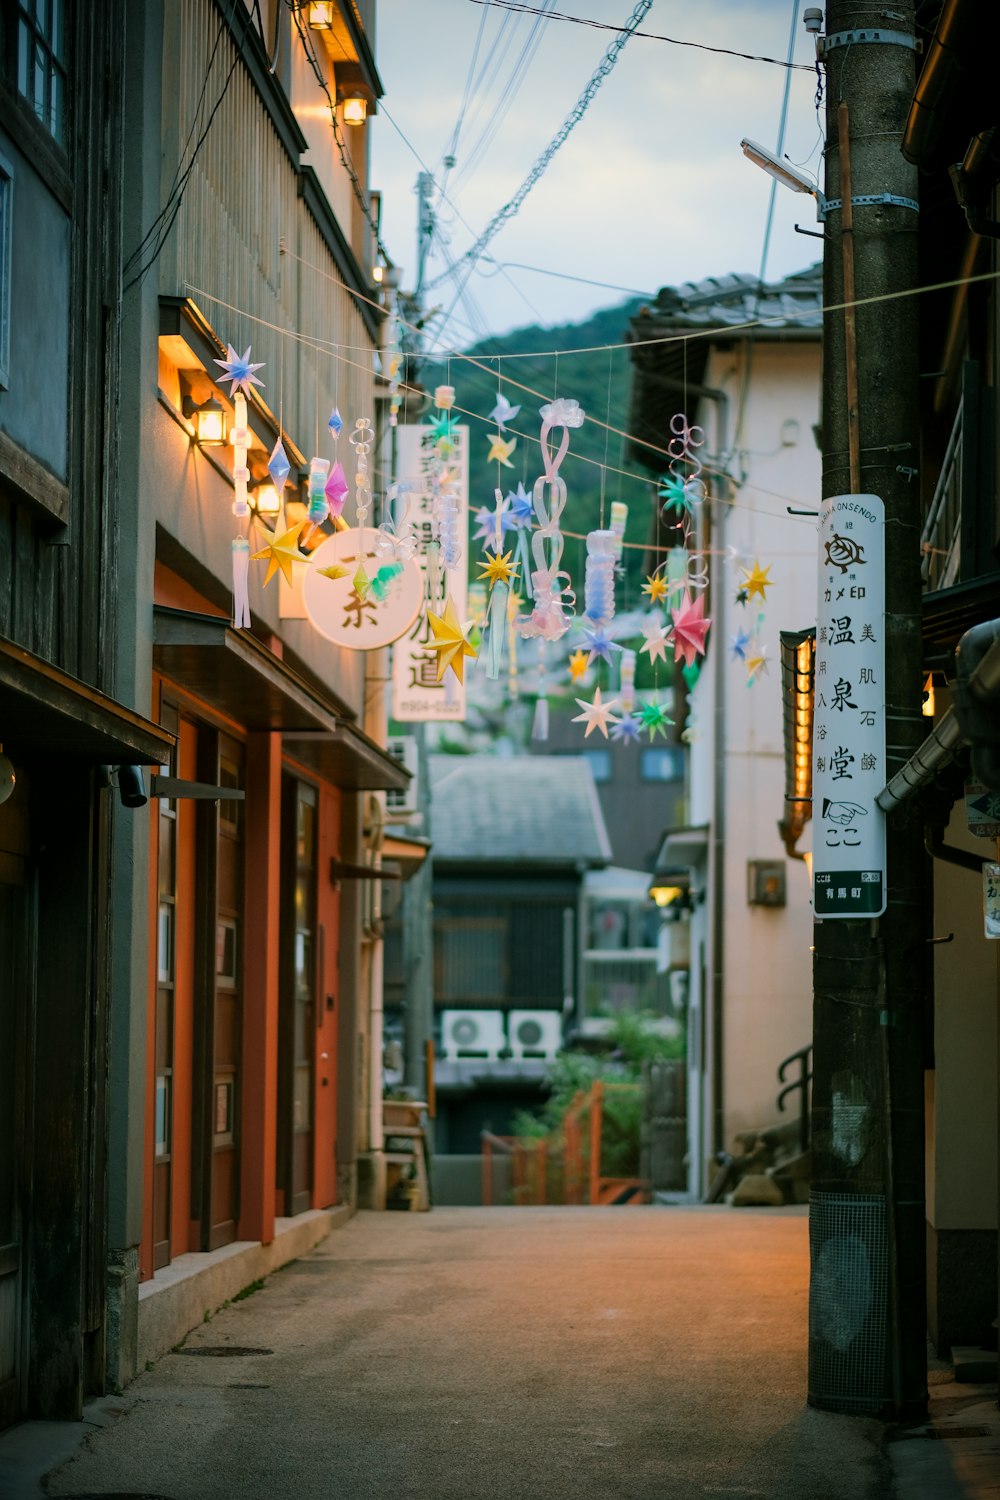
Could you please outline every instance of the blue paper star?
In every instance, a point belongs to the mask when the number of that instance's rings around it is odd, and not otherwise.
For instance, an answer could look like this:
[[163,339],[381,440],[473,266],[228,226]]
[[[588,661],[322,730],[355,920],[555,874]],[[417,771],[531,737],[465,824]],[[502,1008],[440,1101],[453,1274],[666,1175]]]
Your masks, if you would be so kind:
[[[486,546],[492,547],[496,537],[496,507],[491,508],[485,506],[478,509],[475,516],[477,527],[473,540],[480,541]],[[507,511],[507,501],[504,499],[500,513],[501,537],[513,528],[513,523]]]
[[532,498],[525,490],[522,482],[519,482],[515,491],[508,492],[507,499],[512,526],[520,530],[527,529],[532,526],[534,515]]
[[631,711],[623,714],[618,723],[614,725],[611,731],[612,740],[621,743],[638,743],[642,725]]
[[733,660],[746,660],[746,654],[751,638],[748,632],[741,629],[731,638],[730,645]]
[[593,628],[584,630],[584,649],[589,652],[588,661],[588,666],[593,664],[595,658],[599,658],[610,664],[612,651],[621,651],[623,648],[611,639],[603,628],[598,624]]
[[263,362],[250,363],[251,349],[249,345],[241,358],[231,345],[227,345],[227,357],[223,360],[217,358],[213,361],[225,372],[218,380],[222,384],[227,380],[231,382],[230,395],[234,394],[237,390],[242,390],[249,396],[253,386],[263,386],[263,382],[258,379],[254,372],[263,367]]
[[329,418],[327,424],[335,438],[339,438],[344,425],[342,417],[336,404],[332,410]]

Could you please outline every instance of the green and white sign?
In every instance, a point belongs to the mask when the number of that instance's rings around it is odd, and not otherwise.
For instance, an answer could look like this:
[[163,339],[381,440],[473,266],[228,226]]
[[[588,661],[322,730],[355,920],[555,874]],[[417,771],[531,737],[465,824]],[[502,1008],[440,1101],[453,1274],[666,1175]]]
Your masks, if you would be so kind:
[[814,908],[817,919],[878,916],[886,906],[885,819],[875,799],[885,783],[885,630],[884,503],[875,495],[844,495],[829,498],[821,504],[819,531],[819,582],[815,668],[813,750]]

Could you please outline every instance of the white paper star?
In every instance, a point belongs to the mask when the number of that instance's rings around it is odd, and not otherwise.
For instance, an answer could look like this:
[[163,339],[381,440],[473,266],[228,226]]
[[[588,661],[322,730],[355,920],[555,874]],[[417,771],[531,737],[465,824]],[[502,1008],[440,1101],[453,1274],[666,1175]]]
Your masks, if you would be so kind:
[[644,642],[640,649],[648,654],[650,661],[661,660],[666,661],[666,649],[669,638],[669,633],[660,615],[655,614],[648,616],[643,626]]
[[618,718],[610,711],[618,705],[615,697],[607,703],[602,702],[600,687],[595,690],[593,702],[576,699],[577,704],[583,709],[583,713],[573,718],[572,722],[586,723],[585,737],[586,739],[596,727],[607,739],[609,723],[618,723]]

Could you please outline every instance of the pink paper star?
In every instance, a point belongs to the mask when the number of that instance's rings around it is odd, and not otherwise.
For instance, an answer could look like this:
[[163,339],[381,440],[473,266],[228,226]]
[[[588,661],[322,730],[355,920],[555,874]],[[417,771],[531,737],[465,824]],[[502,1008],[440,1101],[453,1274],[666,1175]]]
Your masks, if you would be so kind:
[[686,594],[679,607],[671,611],[673,626],[673,643],[675,659],[682,659],[689,667],[697,656],[705,652],[705,639],[712,620],[704,618],[704,599],[700,593],[694,602]]

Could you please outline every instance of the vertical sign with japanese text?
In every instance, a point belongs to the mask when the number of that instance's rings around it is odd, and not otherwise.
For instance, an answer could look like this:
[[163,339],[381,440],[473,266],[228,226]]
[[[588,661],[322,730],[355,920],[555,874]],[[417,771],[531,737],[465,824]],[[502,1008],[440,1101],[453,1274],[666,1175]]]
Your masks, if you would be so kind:
[[[437,682],[437,655],[427,647],[432,633],[423,608],[409,632],[397,641],[393,649],[393,717],[400,722],[463,721],[466,711],[465,687],[450,670]],[[427,460],[422,447],[422,437],[428,429],[415,424],[398,425],[396,469],[401,499],[408,508],[403,525],[411,526],[417,543],[417,558],[426,581],[426,547],[435,535],[432,492],[427,476]],[[461,545],[461,555],[455,567],[445,570],[440,600],[430,607],[442,610],[446,596],[451,595],[459,621],[464,624],[467,606],[468,548],[468,428],[456,425],[453,430],[454,450],[448,461],[454,482],[453,491],[458,509],[457,535]]]
[[824,500],[819,513],[819,569],[813,739],[814,909],[817,919],[878,916],[886,906],[885,818],[875,799],[885,784],[885,625],[884,503],[874,495],[840,495]]

